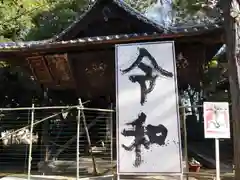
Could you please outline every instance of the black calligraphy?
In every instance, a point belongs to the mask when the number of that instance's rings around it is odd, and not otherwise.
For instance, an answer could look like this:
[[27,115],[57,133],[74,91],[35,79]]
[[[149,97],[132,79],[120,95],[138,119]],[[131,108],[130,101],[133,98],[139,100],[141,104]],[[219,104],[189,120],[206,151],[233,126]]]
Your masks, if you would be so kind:
[[[150,149],[150,145],[155,144],[160,146],[165,145],[165,142],[168,132],[167,128],[164,125],[160,124],[156,126],[150,124],[146,125],[147,115],[143,112],[141,112],[136,119],[125,124],[132,127],[129,129],[123,129],[122,134],[123,136],[128,137],[130,136],[134,138],[133,142],[129,145],[122,144],[122,148],[127,151],[135,151],[135,159],[133,163],[134,167],[138,167],[143,163],[142,156],[142,145],[146,149]],[[156,80],[160,75],[166,77],[173,77],[173,73],[169,72],[158,65],[154,57],[150,54],[146,48],[138,48],[139,54],[136,60],[127,68],[121,71],[123,75],[129,72],[137,67],[146,74],[142,75],[137,74],[129,76],[129,80],[134,83],[138,83],[141,89],[141,93],[140,104],[143,106],[145,103],[147,94],[151,93],[155,86]],[[142,62],[144,57],[148,58],[151,64],[149,65]],[[147,87],[147,82],[149,82],[149,87]]]
[[[131,75],[129,76],[129,80],[134,83],[136,82],[139,83],[141,90],[141,97],[140,102],[143,106],[146,101],[146,98],[147,94],[151,93],[153,90],[154,89],[156,80],[159,76],[160,75],[167,77],[171,77],[174,75],[170,72],[169,72],[158,65],[154,57],[150,54],[146,48],[138,48],[139,54],[137,58],[133,63],[132,65],[131,65],[127,68],[123,70],[122,71],[123,74],[125,74],[137,67],[145,73],[144,75]],[[149,62],[150,60],[151,65],[148,65],[142,62],[142,61],[144,57],[148,58]],[[149,86],[147,89],[147,82],[149,82]],[[155,75],[154,72],[157,72]]]
[[135,161],[133,165],[136,167],[140,166],[142,161],[141,150],[141,146],[143,145],[146,149],[150,149],[150,144],[156,144],[160,146],[164,145],[168,132],[167,128],[164,126],[160,124],[157,126],[150,125],[145,126],[145,122],[147,117],[145,113],[141,112],[138,116],[139,117],[135,120],[126,124],[132,126],[132,129],[127,129],[129,130],[124,129],[122,133],[122,135],[126,137],[130,136],[134,136],[134,141],[128,146],[122,143],[122,147],[127,151],[133,151],[135,148],[135,152],[136,156]]

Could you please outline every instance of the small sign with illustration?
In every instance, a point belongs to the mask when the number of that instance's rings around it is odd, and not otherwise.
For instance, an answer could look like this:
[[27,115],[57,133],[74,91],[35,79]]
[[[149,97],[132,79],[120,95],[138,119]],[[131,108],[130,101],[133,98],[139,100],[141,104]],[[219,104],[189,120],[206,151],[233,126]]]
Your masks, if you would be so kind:
[[229,104],[226,102],[204,102],[203,109],[204,107],[204,130],[205,138],[230,138],[230,132],[229,113]]

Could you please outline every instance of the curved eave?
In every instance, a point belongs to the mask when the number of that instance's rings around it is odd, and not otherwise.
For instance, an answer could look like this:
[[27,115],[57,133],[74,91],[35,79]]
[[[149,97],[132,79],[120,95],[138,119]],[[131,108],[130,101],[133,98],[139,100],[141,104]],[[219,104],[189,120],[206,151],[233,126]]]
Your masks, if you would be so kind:
[[[164,27],[162,25],[158,24],[153,21],[149,19],[144,15],[140,12],[133,8],[129,5],[123,1],[115,0],[113,0],[113,2],[128,13],[140,20],[156,28],[159,32],[163,32],[166,31]],[[170,29],[169,31],[171,32]]]
[[206,30],[187,32],[185,31],[181,33],[163,34],[155,32],[151,34],[146,33],[142,34],[125,34],[109,36],[88,37],[74,40],[64,41],[43,41],[29,42],[13,43],[15,42],[7,43],[1,43],[0,46],[0,55],[16,52],[36,52],[41,51],[56,50],[60,48],[67,48],[78,47],[87,45],[91,45],[96,44],[94,45],[103,44],[113,44],[128,43],[140,41],[150,41],[170,39],[173,40],[177,40],[181,38],[190,37],[195,37],[206,34],[215,33],[213,34],[219,33],[219,34],[223,33],[223,29],[219,26],[219,28],[215,27],[211,29],[204,29]]

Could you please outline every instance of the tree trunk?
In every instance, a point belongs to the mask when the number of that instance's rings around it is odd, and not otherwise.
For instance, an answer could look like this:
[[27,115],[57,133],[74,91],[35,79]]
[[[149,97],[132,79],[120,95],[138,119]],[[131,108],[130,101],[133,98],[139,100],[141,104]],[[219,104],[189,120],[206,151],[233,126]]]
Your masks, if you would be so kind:
[[[227,58],[229,66],[229,79],[231,96],[232,104],[232,112],[233,130],[234,152],[234,156],[235,176],[235,180],[239,180],[240,178],[240,138],[239,140],[240,134],[240,82],[239,84],[240,76],[240,59],[239,52],[240,42],[238,37],[239,29],[240,31],[239,26],[231,16],[230,17],[231,4],[234,0],[233,1],[221,0],[221,5],[223,10],[224,16],[225,34],[227,49]],[[236,0],[235,3],[234,8],[238,8],[237,7],[238,2]],[[238,10],[239,12],[239,7]]]

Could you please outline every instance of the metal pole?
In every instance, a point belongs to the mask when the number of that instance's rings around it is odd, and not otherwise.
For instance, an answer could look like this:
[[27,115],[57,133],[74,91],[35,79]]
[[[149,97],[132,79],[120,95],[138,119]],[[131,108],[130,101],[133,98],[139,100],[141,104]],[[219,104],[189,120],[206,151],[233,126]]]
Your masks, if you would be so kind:
[[30,180],[31,176],[31,168],[32,154],[32,140],[33,136],[32,133],[33,135],[33,130],[34,116],[34,104],[32,104],[31,120],[30,131],[30,141],[29,150],[28,165],[28,180]]
[[188,174],[189,170],[188,161],[188,153],[187,138],[187,129],[186,122],[186,118],[185,107],[183,110],[183,120],[184,136],[184,153],[185,165],[186,169],[185,167],[186,179],[188,180]]
[[219,139],[217,138],[215,138],[215,152],[216,166],[216,180],[220,180],[220,161],[219,146]]
[[[109,112],[111,113],[110,122],[110,149],[111,147],[110,152],[111,150],[110,154],[111,152],[111,163],[112,173],[114,173],[113,168],[113,112]],[[111,103],[111,109],[113,109],[113,105]]]
[[[67,109],[72,108],[76,108],[80,105],[76,105],[74,106],[49,106],[39,107],[35,107],[34,110],[38,110],[51,109]],[[12,110],[16,111],[20,111],[24,110],[23,111],[27,110],[31,110],[34,108],[30,107],[23,107],[21,108],[0,108],[0,111],[14,111]],[[85,101],[87,102],[83,102],[82,104],[85,104],[91,101]],[[105,109],[99,109],[101,111]],[[90,110],[91,110],[91,108],[87,108]]]
[[[79,160],[80,160],[79,158],[80,152],[79,148],[80,144],[80,138],[79,140],[80,136],[80,125],[81,111],[79,107],[76,109],[78,110],[77,123],[77,152],[76,154],[77,158],[76,156],[77,160],[77,168],[76,175],[76,179],[79,180]],[[79,102],[80,104],[80,101]]]

